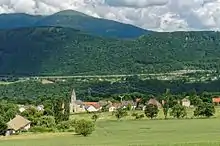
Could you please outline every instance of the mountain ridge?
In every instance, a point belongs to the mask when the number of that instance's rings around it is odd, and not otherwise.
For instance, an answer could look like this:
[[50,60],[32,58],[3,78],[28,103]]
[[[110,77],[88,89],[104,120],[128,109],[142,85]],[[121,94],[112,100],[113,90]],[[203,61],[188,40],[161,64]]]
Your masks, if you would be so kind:
[[98,18],[93,17],[80,12],[79,12],[72,10],[65,10],[53,14],[51,15],[41,16],[37,16],[20,13],[10,14],[1,14],[0,17],[0,29],[9,29],[25,27],[35,27],[44,26],[65,27],[79,29],[79,30],[84,31],[93,35],[106,37],[121,38],[136,38],[140,36],[145,34],[150,33],[150,31],[128,24],[121,23],[116,21]]

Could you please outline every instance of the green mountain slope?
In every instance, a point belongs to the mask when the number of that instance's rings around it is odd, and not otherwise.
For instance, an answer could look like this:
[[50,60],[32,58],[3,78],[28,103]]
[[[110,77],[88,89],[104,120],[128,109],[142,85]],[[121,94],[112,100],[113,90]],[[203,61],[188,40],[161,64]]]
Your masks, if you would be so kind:
[[9,29],[25,27],[51,26],[60,27],[64,27],[78,29],[82,31],[87,32],[93,35],[101,36],[106,37],[127,38],[135,38],[140,36],[144,34],[150,33],[150,31],[145,30],[132,25],[120,23],[115,21],[103,19],[99,19],[94,17],[89,16],[79,12],[71,10],[65,10],[49,16],[33,16],[25,14],[6,14],[0,15],[0,29]]
[[219,68],[220,58],[219,60],[220,52],[220,33],[212,32],[186,32],[164,33],[153,33],[149,35],[141,37],[135,40],[121,40],[90,36],[74,29],[57,27],[40,27],[36,28],[27,28],[11,30],[0,30],[0,74],[3,75],[9,74],[18,75],[76,75],[113,74],[125,74],[138,73],[161,72],[183,69],[215,69]]

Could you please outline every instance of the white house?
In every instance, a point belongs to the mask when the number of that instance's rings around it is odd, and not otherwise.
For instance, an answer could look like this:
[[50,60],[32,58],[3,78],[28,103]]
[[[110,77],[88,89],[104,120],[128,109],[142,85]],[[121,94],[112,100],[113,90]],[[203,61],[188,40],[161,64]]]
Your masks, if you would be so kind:
[[185,98],[183,99],[182,100],[182,106],[189,107],[190,107],[191,104],[189,99]]
[[116,107],[112,106],[109,107],[109,112],[114,112],[116,109]]
[[89,112],[97,112],[99,110],[97,109],[92,105],[88,105],[90,106],[86,106],[86,110]]

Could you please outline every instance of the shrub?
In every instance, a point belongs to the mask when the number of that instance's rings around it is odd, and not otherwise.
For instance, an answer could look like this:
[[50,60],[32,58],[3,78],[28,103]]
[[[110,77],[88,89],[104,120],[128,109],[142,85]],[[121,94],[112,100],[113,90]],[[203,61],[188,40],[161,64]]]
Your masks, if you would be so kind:
[[120,108],[118,109],[113,113],[116,117],[118,120],[128,115],[127,111],[124,109]]
[[75,125],[75,132],[80,135],[87,136],[91,134],[93,134],[91,133],[95,130],[95,126],[93,122],[92,121],[88,121],[83,119],[82,120],[78,120]]
[[205,103],[207,102],[203,103],[200,103],[196,108],[194,112],[194,116],[201,116],[208,117],[208,118],[214,115],[215,111],[214,105],[210,103]]
[[177,119],[181,118],[185,118],[183,117],[187,116],[186,108],[180,104],[175,104],[177,105],[173,106],[170,114],[171,115],[175,118],[179,118]]
[[140,114],[140,116],[138,113],[134,113],[133,112],[132,117],[135,117],[135,119],[143,119],[144,118],[144,114]]
[[75,120],[69,120],[71,121],[66,121],[60,122],[59,125],[58,123],[56,127],[59,131],[63,132],[68,131],[73,131],[73,130],[75,126],[76,121]]
[[38,126],[49,128],[52,128],[56,126],[55,119],[53,116],[43,116],[39,118],[37,123],[37,127]]
[[145,115],[149,118],[153,119],[153,118],[157,117],[159,111],[157,106],[153,104],[149,104],[147,105],[146,106],[145,111]]

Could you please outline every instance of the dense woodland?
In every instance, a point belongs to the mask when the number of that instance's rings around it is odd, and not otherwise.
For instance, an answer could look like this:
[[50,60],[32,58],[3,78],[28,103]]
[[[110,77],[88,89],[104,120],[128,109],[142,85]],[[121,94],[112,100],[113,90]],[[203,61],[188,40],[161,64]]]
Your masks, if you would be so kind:
[[180,80],[178,81],[171,81],[149,80],[144,80],[137,78],[139,77],[134,76],[116,82],[104,81],[95,81],[83,82],[69,79],[65,82],[57,81],[53,84],[43,84],[39,81],[31,81],[19,82],[0,86],[0,92],[1,98],[5,99],[22,104],[34,103],[35,104],[39,104],[43,101],[41,100],[57,99],[61,98],[65,99],[69,99],[71,95],[72,90],[75,89],[77,95],[77,99],[85,101],[98,101],[103,99],[116,100],[120,101],[119,95],[125,95],[124,100],[131,100],[137,97],[141,97],[147,99],[154,97],[158,99],[162,99],[164,94],[167,89],[170,89],[171,94],[175,96],[176,99],[181,99],[188,95],[194,94],[201,95],[206,95],[211,101],[211,97],[218,96],[220,89],[220,81],[214,81],[206,83],[205,82],[189,83]]
[[0,30],[0,50],[1,54],[0,73],[2,75],[18,75],[22,76],[39,75],[89,75],[112,74],[129,74],[152,73],[157,73],[166,72],[183,69],[194,69],[215,70],[219,70],[220,42],[219,43],[220,33],[216,32],[184,32],[162,33],[153,33],[149,35],[141,37],[135,40],[121,40],[98,37],[88,35],[74,29],[57,27],[42,27],[38,28],[25,28],[13,30]]

